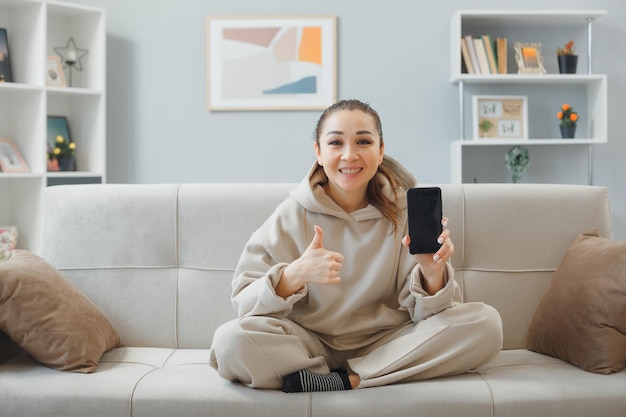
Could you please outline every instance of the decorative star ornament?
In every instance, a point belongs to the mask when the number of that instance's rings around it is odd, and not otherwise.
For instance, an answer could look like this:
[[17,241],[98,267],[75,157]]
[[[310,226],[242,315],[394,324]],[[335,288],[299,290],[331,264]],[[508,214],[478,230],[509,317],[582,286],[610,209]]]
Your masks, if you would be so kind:
[[82,62],[82,58],[88,54],[88,50],[77,47],[73,38],[70,38],[66,46],[64,47],[54,47],[55,52],[59,55],[63,64],[63,68],[71,67],[79,71],[83,70]]

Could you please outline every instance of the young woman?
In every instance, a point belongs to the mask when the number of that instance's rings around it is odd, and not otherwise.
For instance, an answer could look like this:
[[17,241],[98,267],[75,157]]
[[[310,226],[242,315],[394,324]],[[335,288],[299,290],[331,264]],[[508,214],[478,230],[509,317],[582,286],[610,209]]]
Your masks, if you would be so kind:
[[281,389],[286,392],[338,390],[369,387],[462,373],[482,365],[495,357],[502,345],[501,319],[493,308],[481,303],[462,303],[453,268],[448,263],[455,250],[447,229],[439,236],[440,250],[430,255],[410,255],[408,250],[406,190],[416,184],[409,172],[385,154],[380,116],[368,105],[356,100],[344,100],[324,110],[317,124],[314,147],[317,161],[303,181],[251,237],[243,252],[234,276],[232,300],[240,318],[222,325],[216,332],[211,352],[211,364],[224,379],[236,380],[255,388]]

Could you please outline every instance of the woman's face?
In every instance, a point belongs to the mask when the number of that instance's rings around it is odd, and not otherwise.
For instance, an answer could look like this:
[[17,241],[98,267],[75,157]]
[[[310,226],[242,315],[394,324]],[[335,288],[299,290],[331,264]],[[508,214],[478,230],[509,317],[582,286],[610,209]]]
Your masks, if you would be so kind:
[[383,160],[384,148],[373,117],[359,110],[340,110],[332,114],[324,121],[318,141],[314,144],[318,163],[322,166],[329,181],[326,187],[327,194],[336,202],[348,212],[364,207],[368,204],[367,197],[367,189],[369,181],[374,177],[380,164]]

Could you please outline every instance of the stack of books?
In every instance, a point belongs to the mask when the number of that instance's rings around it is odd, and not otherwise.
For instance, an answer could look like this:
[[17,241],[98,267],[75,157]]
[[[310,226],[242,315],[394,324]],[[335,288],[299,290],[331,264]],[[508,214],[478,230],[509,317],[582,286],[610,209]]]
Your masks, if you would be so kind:
[[462,56],[463,72],[471,74],[507,74],[507,38],[497,38],[494,40],[491,35],[483,35],[475,38],[471,35],[466,35],[461,38],[461,52]]

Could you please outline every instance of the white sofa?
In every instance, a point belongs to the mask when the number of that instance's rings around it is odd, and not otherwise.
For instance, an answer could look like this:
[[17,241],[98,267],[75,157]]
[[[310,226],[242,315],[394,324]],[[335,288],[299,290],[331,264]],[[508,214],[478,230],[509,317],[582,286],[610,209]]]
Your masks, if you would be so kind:
[[494,361],[475,372],[453,377],[344,392],[289,394],[278,391],[256,390],[221,379],[207,363],[213,334],[218,325],[236,316],[230,303],[231,277],[244,243],[295,184],[174,184],[170,185],[87,185],[50,187],[45,190],[42,248],[41,256],[60,270],[103,311],[120,335],[122,346],[104,354],[95,373],[82,374],[52,370],[21,354],[0,365],[0,417],[22,417],[51,416],[78,417],[288,416],[420,416],[575,417],[579,416],[626,417],[626,370],[608,376],[587,372],[561,360],[524,349],[527,330],[535,310],[571,240],[578,234],[595,226],[605,238],[612,235],[607,190],[600,187],[556,185],[442,185],[444,204],[456,250],[452,262],[466,301],[483,301],[499,309],[504,325],[504,349]]

